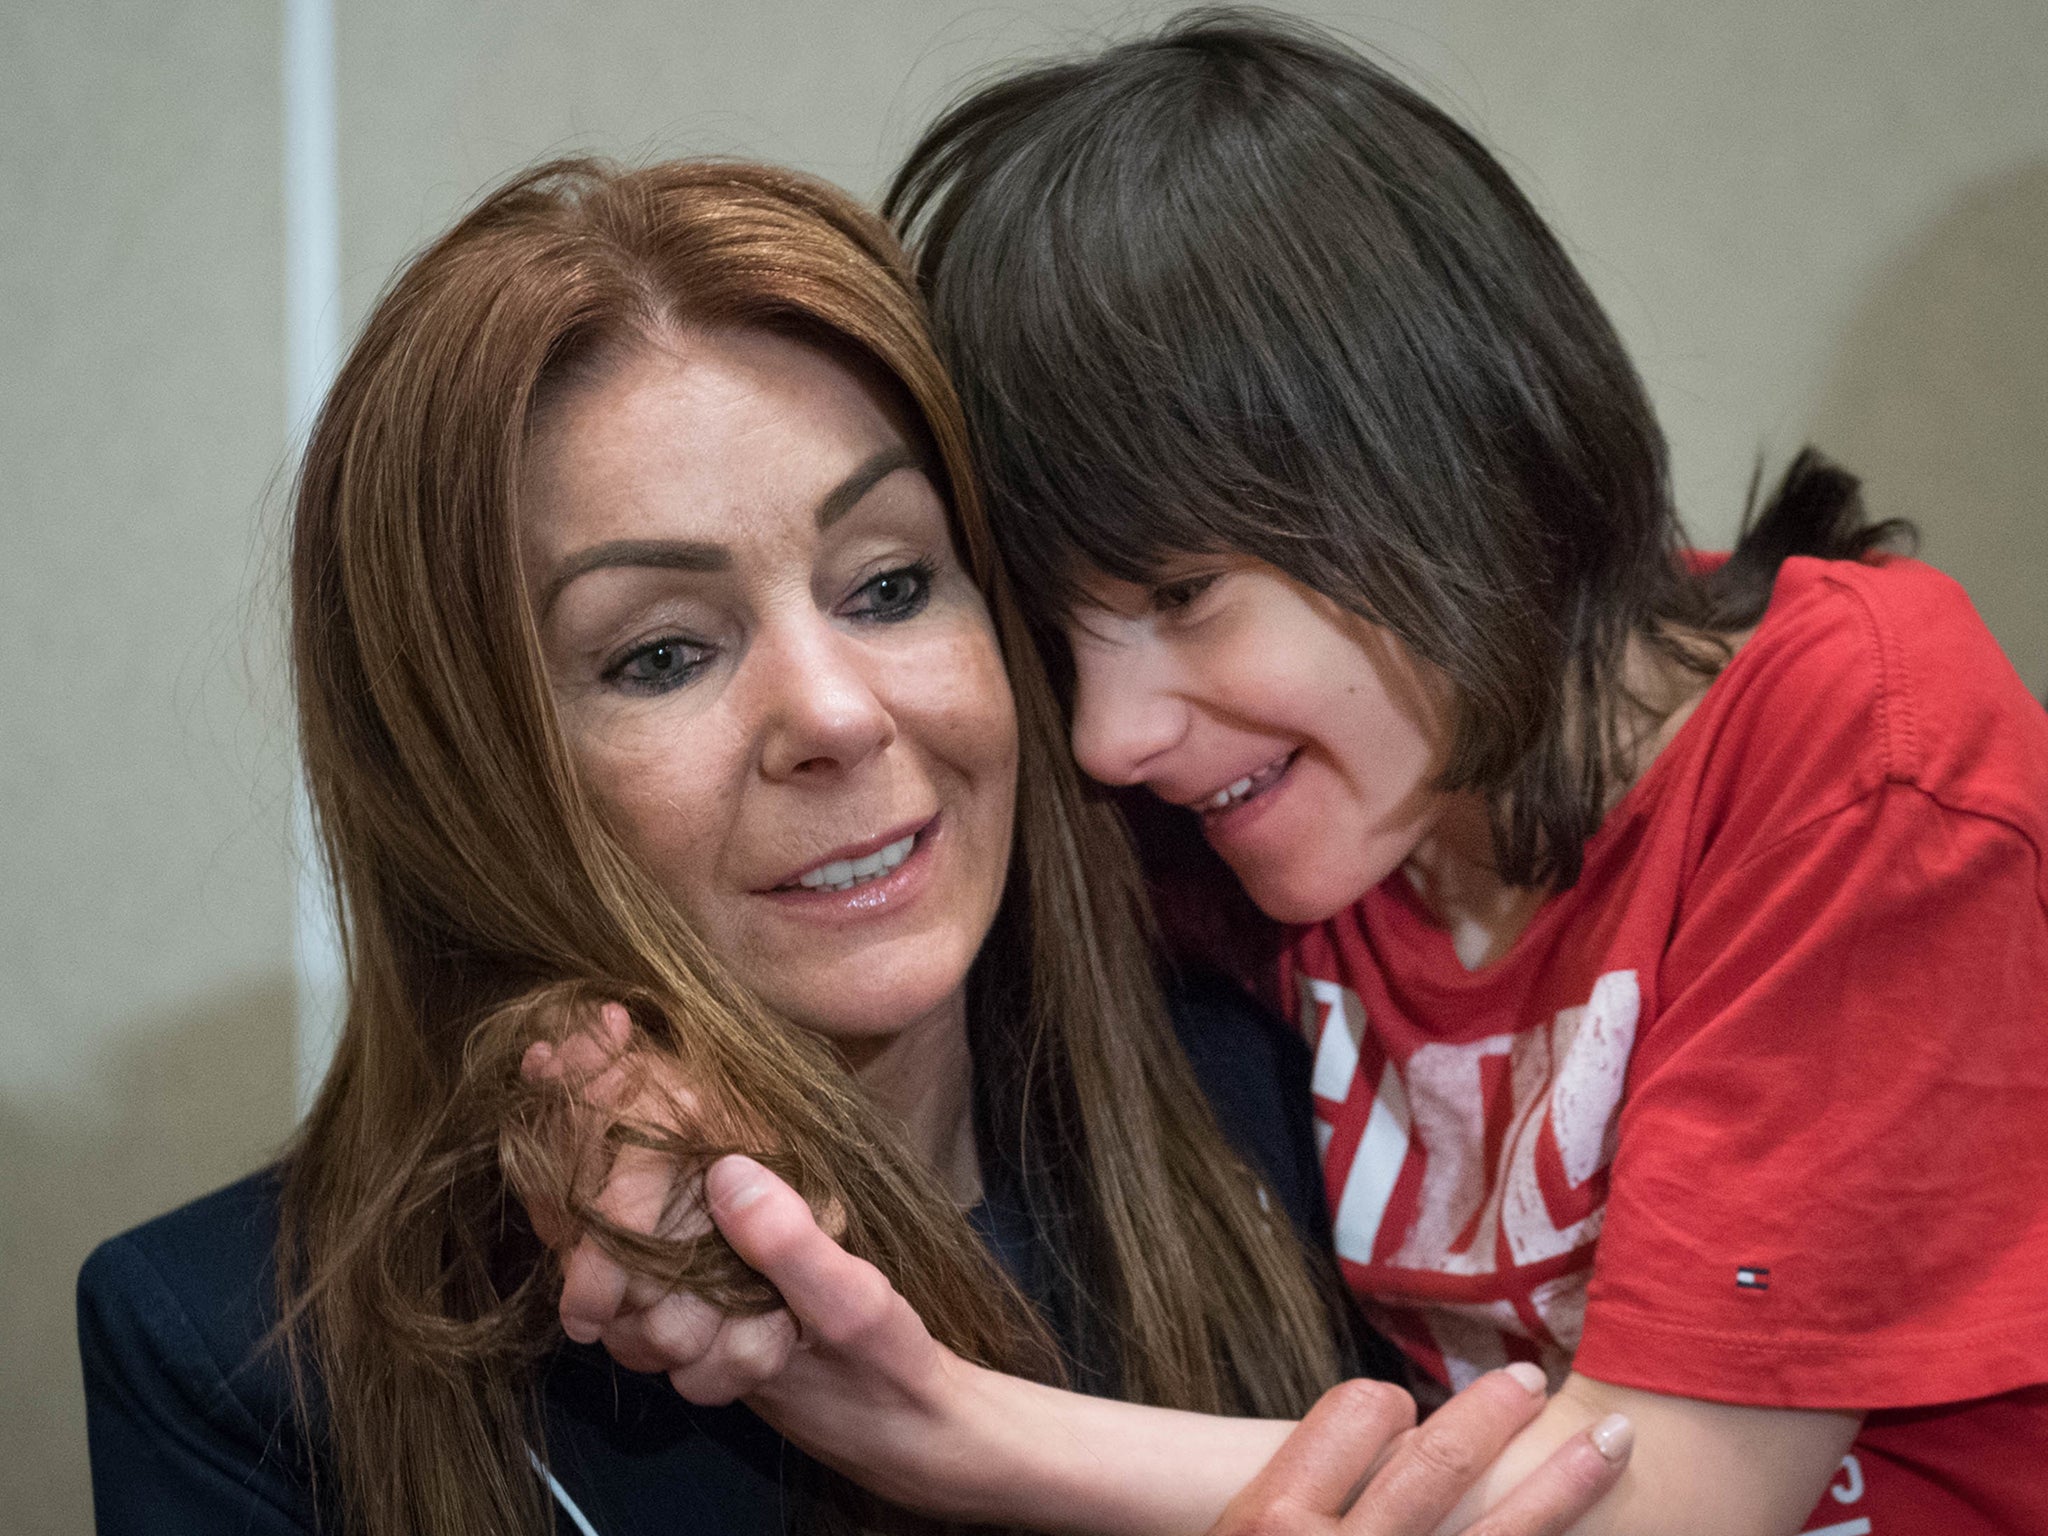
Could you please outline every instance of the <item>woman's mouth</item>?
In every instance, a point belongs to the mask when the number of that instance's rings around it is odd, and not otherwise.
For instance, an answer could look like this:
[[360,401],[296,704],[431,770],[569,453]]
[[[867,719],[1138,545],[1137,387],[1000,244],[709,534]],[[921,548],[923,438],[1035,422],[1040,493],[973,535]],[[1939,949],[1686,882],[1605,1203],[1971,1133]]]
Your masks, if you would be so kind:
[[803,872],[796,881],[780,889],[824,890],[834,892],[845,892],[884,877],[908,859],[914,850],[919,833],[913,833],[857,859],[832,861]]
[[1223,814],[1259,797],[1282,778],[1297,754],[1291,752],[1248,775],[1241,777],[1192,806],[1205,819]]
[[788,910],[819,918],[848,917],[896,909],[909,900],[930,881],[933,870],[932,849],[941,836],[941,818],[935,815],[923,822],[882,834],[876,841],[851,845],[763,892]]

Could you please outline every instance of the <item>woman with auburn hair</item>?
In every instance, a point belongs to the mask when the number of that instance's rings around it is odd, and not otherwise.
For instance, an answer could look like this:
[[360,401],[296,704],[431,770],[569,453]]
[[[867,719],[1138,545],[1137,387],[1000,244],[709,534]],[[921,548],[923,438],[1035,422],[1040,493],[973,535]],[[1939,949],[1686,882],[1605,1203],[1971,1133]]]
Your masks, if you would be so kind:
[[[782,1173],[966,1363],[1204,1414],[1299,1415],[1340,1375],[1329,1311],[1280,1208],[1313,1228],[1312,1156],[1285,1040],[1219,992],[1181,991],[1172,1016],[1246,1159],[1220,1134],[1155,986],[1136,869],[1112,809],[1084,792],[1064,746],[1058,705],[994,563],[956,407],[890,235],[844,196],[803,176],[739,163],[678,163],[625,172],[569,161],[516,178],[410,264],[377,305],[318,418],[298,485],[289,577],[301,747],[347,938],[348,1008],[339,1051],[309,1118],[277,1167],[102,1246],[81,1275],[80,1315],[100,1529],[477,1533],[900,1527],[917,1522],[804,1461],[742,1407],[704,1412],[557,1333],[554,1243],[734,1310],[728,1343],[787,1324],[766,1289],[714,1232],[615,1203],[605,1173],[744,1148]],[[1396,1452],[1366,1498],[1395,1531],[1424,1531],[1541,1399],[1503,1371]],[[1402,1422],[1398,1391],[1365,1384],[1327,1399],[1291,1451],[1356,1481]],[[598,1084],[565,1071],[593,1027],[609,1035],[644,1088],[687,1081],[688,1105],[617,1095],[601,1124],[579,1120]],[[1580,1446],[1502,1532],[1533,1531],[1598,1495],[1612,1472]],[[979,1493],[940,1515],[1058,1524],[1059,1511],[1006,1505],[1003,1468],[986,1468]],[[745,1381],[697,1379],[697,1397],[729,1400]],[[599,1132],[616,1163],[573,1155]]]

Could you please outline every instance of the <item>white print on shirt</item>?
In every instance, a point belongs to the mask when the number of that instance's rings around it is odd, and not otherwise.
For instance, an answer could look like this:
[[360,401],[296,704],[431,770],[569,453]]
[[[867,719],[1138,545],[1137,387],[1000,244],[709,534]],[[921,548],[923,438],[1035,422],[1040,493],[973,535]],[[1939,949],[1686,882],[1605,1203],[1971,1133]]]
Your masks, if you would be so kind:
[[[1860,1461],[1853,1453],[1843,1457],[1840,1469],[1840,1479],[1829,1486],[1828,1495],[1839,1505],[1853,1505],[1862,1499],[1865,1487]],[[1844,1521],[1806,1529],[1802,1536],[1873,1536],[1873,1524],[1869,1517],[1859,1517]]]
[[[1585,1005],[1561,1010],[1548,1026],[1454,1044],[1431,1042],[1380,1068],[1359,1149],[1346,1173],[1332,1223],[1338,1255],[1359,1265],[1372,1265],[1389,1201],[1411,1160],[1421,1161],[1413,1214],[1384,1266],[1475,1276],[1542,1262],[1592,1245],[1603,1223],[1604,1203],[1559,1226],[1538,1174],[1539,1156],[1548,1145],[1569,1189],[1578,1190],[1613,1156],[1617,1112],[1639,1018],[1641,993],[1634,970],[1602,974]],[[1330,1109],[1353,1097],[1367,1020],[1357,993],[1336,983],[1302,977],[1303,1027],[1317,1045],[1312,1091]],[[1506,1360],[1499,1333],[1530,1337],[1532,1324],[1508,1301],[1481,1307],[1431,1306],[1426,1317],[1456,1384]],[[1581,1271],[1532,1287],[1526,1302],[1550,1337],[1532,1341],[1567,1361],[1582,1331],[1586,1275]],[[1333,1132],[1319,1107],[1317,1141],[1326,1152]]]

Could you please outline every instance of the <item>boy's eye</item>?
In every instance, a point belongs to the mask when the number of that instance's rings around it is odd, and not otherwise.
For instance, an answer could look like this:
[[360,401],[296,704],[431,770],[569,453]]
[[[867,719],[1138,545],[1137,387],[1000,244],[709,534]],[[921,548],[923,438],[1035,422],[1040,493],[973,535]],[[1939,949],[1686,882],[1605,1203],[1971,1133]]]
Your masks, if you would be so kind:
[[689,680],[711,658],[709,647],[678,637],[666,637],[640,647],[626,655],[606,672],[605,680],[633,692],[664,692]]
[[1204,574],[1156,584],[1152,589],[1152,602],[1155,610],[1164,613],[1179,611],[1188,607],[1214,584],[1219,577],[1215,574]]
[[884,622],[898,621],[909,618],[921,611],[928,603],[934,571],[929,562],[920,561],[910,565],[886,571],[872,578],[858,590],[852,613],[857,617]]

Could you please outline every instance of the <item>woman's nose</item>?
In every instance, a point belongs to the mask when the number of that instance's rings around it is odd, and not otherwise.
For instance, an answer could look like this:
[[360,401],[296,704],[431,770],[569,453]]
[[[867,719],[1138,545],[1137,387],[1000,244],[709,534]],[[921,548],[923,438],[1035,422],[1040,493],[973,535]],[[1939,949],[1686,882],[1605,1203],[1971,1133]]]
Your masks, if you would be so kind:
[[1166,684],[1158,657],[1143,645],[1100,645],[1081,641],[1073,646],[1075,673],[1071,743],[1076,762],[1092,778],[1110,785],[1142,783],[1153,775],[1159,759],[1185,737],[1188,723],[1187,705]]
[[883,750],[895,740],[896,724],[879,687],[876,661],[856,639],[839,632],[823,619],[774,636],[763,636],[753,659],[763,672],[764,707],[760,757],[763,774],[772,779],[792,779],[850,768]]

